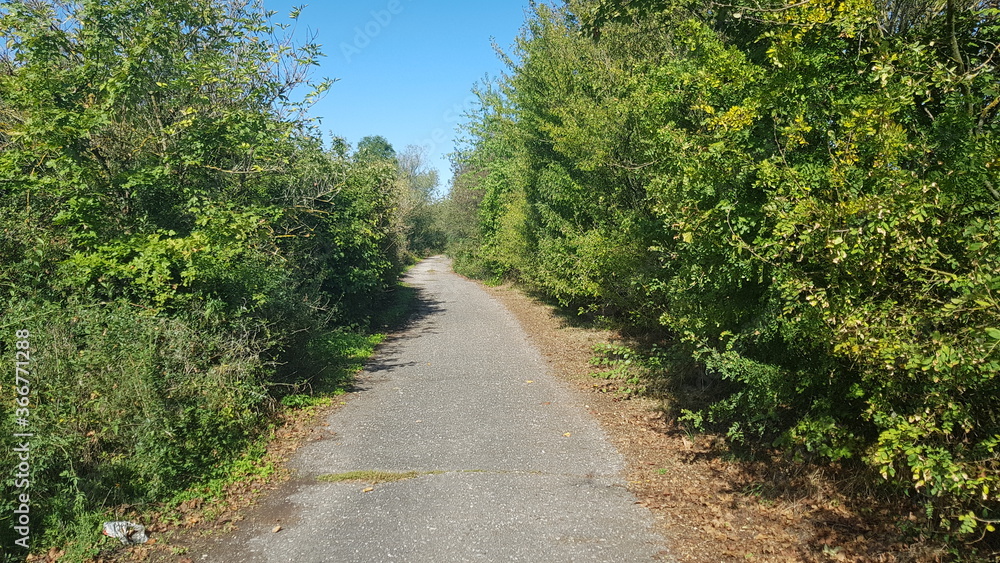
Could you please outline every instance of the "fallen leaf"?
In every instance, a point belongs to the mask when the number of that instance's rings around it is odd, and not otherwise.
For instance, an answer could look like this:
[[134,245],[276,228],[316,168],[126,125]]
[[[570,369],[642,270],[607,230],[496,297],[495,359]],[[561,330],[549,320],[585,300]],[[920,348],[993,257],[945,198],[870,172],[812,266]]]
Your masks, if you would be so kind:
[[374,490],[374,487],[368,487],[364,489],[363,490],[362,492],[366,493],[370,492]]
[[532,380],[526,380],[525,383],[528,384],[534,383],[534,381]]
[[281,525],[277,525],[273,528],[272,532],[275,533],[277,533],[281,531],[282,530],[282,526]]
[[562,435],[565,437],[571,437],[571,432],[567,432]]

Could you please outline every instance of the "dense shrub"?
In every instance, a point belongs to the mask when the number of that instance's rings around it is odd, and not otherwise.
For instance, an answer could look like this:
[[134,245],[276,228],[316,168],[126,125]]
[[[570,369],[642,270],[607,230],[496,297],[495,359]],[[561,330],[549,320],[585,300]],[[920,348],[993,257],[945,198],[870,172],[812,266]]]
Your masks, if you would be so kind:
[[[14,408],[19,389],[6,380],[0,388],[0,466],[17,466],[15,432],[31,431],[31,541],[36,549],[71,541],[71,559],[92,554],[97,521],[119,506],[148,506],[212,476],[259,438],[282,395],[310,389],[324,368],[336,337],[364,324],[405,264],[405,240],[399,226],[402,174],[396,160],[359,158],[341,142],[326,150],[303,111],[330,83],[309,84],[305,71],[320,53],[316,44],[294,42],[258,3],[174,0],[60,2],[16,0],[0,6],[0,194],[0,355],[14,362],[19,330],[30,332],[30,393],[28,425]],[[22,557],[12,525],[19,489],[9,472],[0,485],[0,538],[5,556]],[[314,90],[300,102],[289,101],[302,88]]]
[[848,1],[703,3],[570,1],[561,9],[538,5],[510,58],[510,76],[481,90],[482,109],[471,116],[467,146],[455,158],[461,174],[452,197],[481,196],[475,210],[462,216],[477,229],[459,256],[459,269],[516,277],[577,310],[602,312],[652,332],[667,330],[717,383],[715,404],[689,415],[745,445],[782,447],[813,459],[862,461],[901,490],[925,500],[936,530],[955,538],[975,539],[991,529],[999,509],[1000,310],[997,306],[998,104],[996,43],[999,13],[985,2],[949,2],[932,5]]

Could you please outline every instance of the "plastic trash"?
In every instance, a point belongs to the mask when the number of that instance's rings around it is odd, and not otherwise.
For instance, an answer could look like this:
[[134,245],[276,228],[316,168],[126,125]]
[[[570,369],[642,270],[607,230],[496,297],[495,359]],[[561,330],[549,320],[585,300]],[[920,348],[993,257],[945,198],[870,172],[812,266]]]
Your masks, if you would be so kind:
[[119,539],[123,545],[147,543],[149,537],[146,535],[144,526],[130,522],[124,521],[112,521],[103,523],[103,534],[107,536]]

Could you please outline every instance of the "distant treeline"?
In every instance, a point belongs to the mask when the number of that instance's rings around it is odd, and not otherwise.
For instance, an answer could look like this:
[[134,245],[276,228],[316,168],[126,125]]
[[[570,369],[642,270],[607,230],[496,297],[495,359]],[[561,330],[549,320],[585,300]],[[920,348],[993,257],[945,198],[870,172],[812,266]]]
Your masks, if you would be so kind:
[[558,8],[538,3],[509,59],[510,75],[480,88],[481,110],[472,116],[448,207],[453,223],[452,246],[460,271],[486,277],[515,277],[574,310],[601,314],[673,340],[675,359],[716,392],[711,404],[682,414],[685,422],[726,433],[735,446],[777,447],[802,458],[865,464],[896,488],[925,503],[933,531],[970,543],[990,533],[1000,513],[1000,139],[997,119],[1000,102],[1000,10],[988,1],[837,0],[777,1],[570,0]]
[[[353,152],[342,140],[326,148],[304,110],[331,82],[309,83],[307,72],[320,54],[317,44],[294,41],[257,1],[187,0],[11,0],[0,5],[0,349],[4,367],[0,390],[0,559],[25,556],[15,544],[28,528],[34,549],[70,545],[70,561],[93,555],[102,519],[116,507],[142,507],[214,476],[260,436],[281,395],[308,390],[328,359],[330,334],[362,329],[411,256],[432,246],[425,216],[436,180],[414,148],[397,154],[382,137],[366,137]],[[17,530],[22,493],[30,498],[29,526]],[[20,463],[30,465],[30,487],[13,478]],[[15,450],[28,442],[30,455]],[[296,103],[295,93],[312,90]]]

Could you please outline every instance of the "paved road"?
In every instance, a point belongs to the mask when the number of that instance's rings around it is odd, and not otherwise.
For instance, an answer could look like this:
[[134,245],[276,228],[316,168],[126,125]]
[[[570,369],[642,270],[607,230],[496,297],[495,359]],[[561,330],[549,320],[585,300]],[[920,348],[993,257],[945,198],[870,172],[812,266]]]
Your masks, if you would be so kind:
[[[421,314],[411,327],[384,347],[359,381],[365,390],[327,420],[335,436],[301,448],[292,463],[297,473],[292,483],[265,503],[265,517],[249,523],[242,533],[204,556],[193,554],[195,560],[280,563],[297,562],[585,562],[648,562],[666,547],[652,528],[654,519],[624,487],[621,458],[581,403],[584,399],[547,374],[542,359],[512,316],[477,285],[451,273],[449,261],[437,256],[419,264],[409,273],[408,282],[421,290]],[[374,485],[354,482],[324,483],[316,477],[360,470],[419,471],[415,478]],[[282,531],[273,532],[276,517],[281,519]]]

